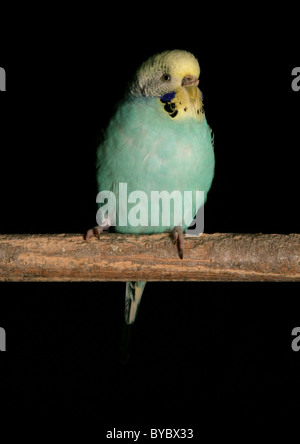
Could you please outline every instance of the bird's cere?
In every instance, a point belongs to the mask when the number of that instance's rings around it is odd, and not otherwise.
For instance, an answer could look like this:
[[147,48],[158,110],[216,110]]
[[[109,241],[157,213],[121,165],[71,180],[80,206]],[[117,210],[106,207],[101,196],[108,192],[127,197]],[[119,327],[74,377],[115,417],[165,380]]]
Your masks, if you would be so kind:
[[195,76],[191,75],[187,75],[183,77],[182,81],[181,86],[188,86],[193,85],[198,86],[199,83],[199,79]]

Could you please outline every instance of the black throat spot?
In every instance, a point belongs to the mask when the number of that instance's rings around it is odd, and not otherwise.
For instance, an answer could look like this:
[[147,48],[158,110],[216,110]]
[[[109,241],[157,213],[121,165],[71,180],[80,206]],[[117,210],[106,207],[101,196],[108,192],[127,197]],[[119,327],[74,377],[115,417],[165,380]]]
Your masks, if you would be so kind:
[[163,104],[164,103],[165,103],[164,106],[165,111],[173,118],[178,114],[178,109],[177,111],[175,103],[167,102],[166,103],[161,100]]

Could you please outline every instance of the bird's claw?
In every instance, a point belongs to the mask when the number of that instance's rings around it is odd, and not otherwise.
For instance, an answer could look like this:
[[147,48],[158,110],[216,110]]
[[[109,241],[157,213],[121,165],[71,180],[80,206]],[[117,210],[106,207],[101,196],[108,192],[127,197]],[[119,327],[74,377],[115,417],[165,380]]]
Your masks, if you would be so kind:
[[171,231],[172,241],[175,246],[176,242],[178,247],[178,252],[180,259],[183,259],[184,243],[184,237],[182,229],[180,226],[175,226]]
[[104,231],[109,229],[109,225],[101,226],[98,225],[98,226],[92,228],[87,231],[85,235],[85,240],[87,240],[87,241],[93,237],[97,237],[97,239],[100,239],[100,234]]

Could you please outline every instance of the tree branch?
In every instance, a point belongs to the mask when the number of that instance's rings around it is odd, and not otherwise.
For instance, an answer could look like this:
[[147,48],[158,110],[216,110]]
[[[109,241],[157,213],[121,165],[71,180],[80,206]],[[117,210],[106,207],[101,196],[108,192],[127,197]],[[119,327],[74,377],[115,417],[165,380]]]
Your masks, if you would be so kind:
[[204,234],[199,237],[186,237],[183,261],[178,256],[177,247],[173,245],[168,234],[150,235],[127,235],[104,233],[99,240],[95,238],[87,242],[79,234],[15,235],[0,235],[0,281],[126,281],[131,280],[160,281],[300,281],[300,234],[228,234],[224,233]]

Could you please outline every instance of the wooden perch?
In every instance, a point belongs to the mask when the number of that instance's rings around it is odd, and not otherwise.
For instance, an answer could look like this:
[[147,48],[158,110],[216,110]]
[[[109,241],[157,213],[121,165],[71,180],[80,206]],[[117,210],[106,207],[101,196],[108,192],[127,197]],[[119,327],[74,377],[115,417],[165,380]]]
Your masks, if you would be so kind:
[[199,237],[187,237],[185,241],[184,260],[178,258],[177,247],[173,245],[168,234],[136,236],[104,233],[99,240],[94,238],[88,242],[84,240],[82,235],[71,234],[25,235],[0,235],[0,281],[126,281],[131,280],[160,281],[300,281],[300,234],[283,235],[279,234],[204,234]]

